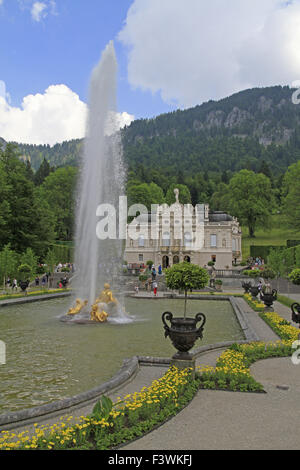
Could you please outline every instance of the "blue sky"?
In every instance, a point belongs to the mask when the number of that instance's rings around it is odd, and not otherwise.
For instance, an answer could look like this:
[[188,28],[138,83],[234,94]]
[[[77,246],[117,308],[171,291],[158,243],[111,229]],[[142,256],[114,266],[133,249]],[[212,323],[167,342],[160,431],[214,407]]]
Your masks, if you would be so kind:
[[26,143],[53,143],[84,136],[89,78],[93,68],[98,62],[107,44],[113,39],[119,65],[118,86],[118,110],[120,114],[120,125],[128,124],[132,119],[153,117],[165,112],[192,107],[211,99],[217,100],[248,88],[290,84],[300,80],[300,0],[169,0],[0,0],[0,137]]
[[150,117],[173,108],[163,102],[158,93],[144,92],[140,90],[133,91],[127,80],[127,50],[116,38],[124,22],[132,0],[56,0],[53,10],[49,8],[47,16],[37,21],[33,19],[31,12],[34,1],[3,0],[0,10],[0,68],[0,79],[4,81],[13,106],[20,106],[24,97],[30,94],[43,93],[49,85],[63,83],[77,93],[83,101],[87,101],[87,93],[90,74],[93,67],[99,61],[101,53],[110,40],[114,39],[119,68],[119,74],[118,107],[120,112],[126,111],[136,117]]

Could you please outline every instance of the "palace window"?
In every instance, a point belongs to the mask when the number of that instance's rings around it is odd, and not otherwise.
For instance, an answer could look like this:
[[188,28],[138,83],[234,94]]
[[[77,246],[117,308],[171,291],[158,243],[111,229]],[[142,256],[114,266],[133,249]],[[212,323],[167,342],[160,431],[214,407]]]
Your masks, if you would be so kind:
[[162,245],[165,247],[169,247],[170,245],[170,233],[168,232],[164,232],[162,238]]
[[190,232],[186,232],[184,235],[184,246],[187,247],[191,247],[192,243],[192,236]]
[[217,236],[216,234],[212,234],[210,237],[210,243],[211,247],[217,247]]
[[145,241],[144,236],[141,235],[138,240],[138,246],[140,247],[144,247],[145,245]]

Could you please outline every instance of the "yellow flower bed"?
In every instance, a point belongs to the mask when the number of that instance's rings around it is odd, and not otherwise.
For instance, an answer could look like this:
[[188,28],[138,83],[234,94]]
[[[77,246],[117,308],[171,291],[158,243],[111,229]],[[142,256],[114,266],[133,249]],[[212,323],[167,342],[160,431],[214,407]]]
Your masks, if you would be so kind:
[[[51,450],[58,449],[69,449],[82,446],[86,442],[93,442],[93,446],[101,446],[103,441],[103,449],[110,441],[114,443],[114,433],[119,433],[127,426],[128,430],[132,426],[148,420],[151,429],[151,421],[159,412],[163,412],[169,408],[170,414],[174,414],[174,410],[184,404],[182,399],[188,389],[187,399],[191,399],[191,390],[187,387],[192,384],[192,390],[197,391],[197,383],[191,379],[190,369],[182,370],[172,367],[161,379],[153,381],[150,387],[145,387],[139,392],[127,395],[123,399],[119,398],[110,411],[104,416],[98,417],[94,414],[86,417],[82,416],[77,418],[72,416],[61,418],[60,422],[52,425],[38,426],[36,423],[33,434],[29,430],[19,433],[4,431],[0,432],[0,450],[37,449]],[[100,445],[96,440],[100,439]]]
[[1,294],[0,296],[0,300],[6,299],[10,299],[24,297],[39,295],[45,295],[59,293],[72,290],[70,288],[60,289],[57,288],[57,289],[46,290],[46,288],[42,290],[37,290],[29,292],[28,292],[26,296],[25,293],[7,294]]
[[300,333],[300,330],[292,325],[281,317],[280,315],[275,312],[264,312],[261,316],[270,326],[282,339],[286,344],[292,345],[293,342],[297,341]]

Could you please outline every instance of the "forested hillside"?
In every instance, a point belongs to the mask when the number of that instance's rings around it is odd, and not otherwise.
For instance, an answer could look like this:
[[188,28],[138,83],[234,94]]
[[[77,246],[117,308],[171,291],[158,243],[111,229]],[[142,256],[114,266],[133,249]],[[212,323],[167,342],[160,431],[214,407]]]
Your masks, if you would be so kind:
[[[152,119],[142,119],[134,121],[130,126],[122,130],[125,156],[129,169],[134,171],[141,165],[148,170],[155,169],[169,176],[175,175],[179,171],[186,177],[202,172],[238,171],[243,168],[258,171],[263,161],[268,163],[274,174],[284,173],[289,165],[300,159],[300,106],[292,103],[292,90],[288,87],[277,87],[251,89],[241,92],[217,102],[211,101],[187,110],[164,114]],[[51,147],[47,145],[43,146],[18,144],[23,159],[30,159],[32,169],[37,170],[45,158],[52,166],[77,166],[82,150],[82,140],[74,140]]]

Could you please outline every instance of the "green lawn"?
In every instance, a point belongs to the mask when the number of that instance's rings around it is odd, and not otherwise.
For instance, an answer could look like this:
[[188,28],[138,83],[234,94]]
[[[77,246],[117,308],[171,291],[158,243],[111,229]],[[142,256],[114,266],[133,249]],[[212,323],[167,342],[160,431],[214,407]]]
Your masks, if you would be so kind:
[[261,228],[257,230],[255,234],[255,238],[249,238],[249,233],[247,227],[242,227],[242,244],[243,260],[247,260],[250,255],[250,245],[263,245],[286,246],[287,239],[288,240],[300,239],[300,235],[299,231],[293,230],[285,226],[281,219],[280,215],[275,215],[277,216],[273,216],[273,225],[271,229],[267,231]]

